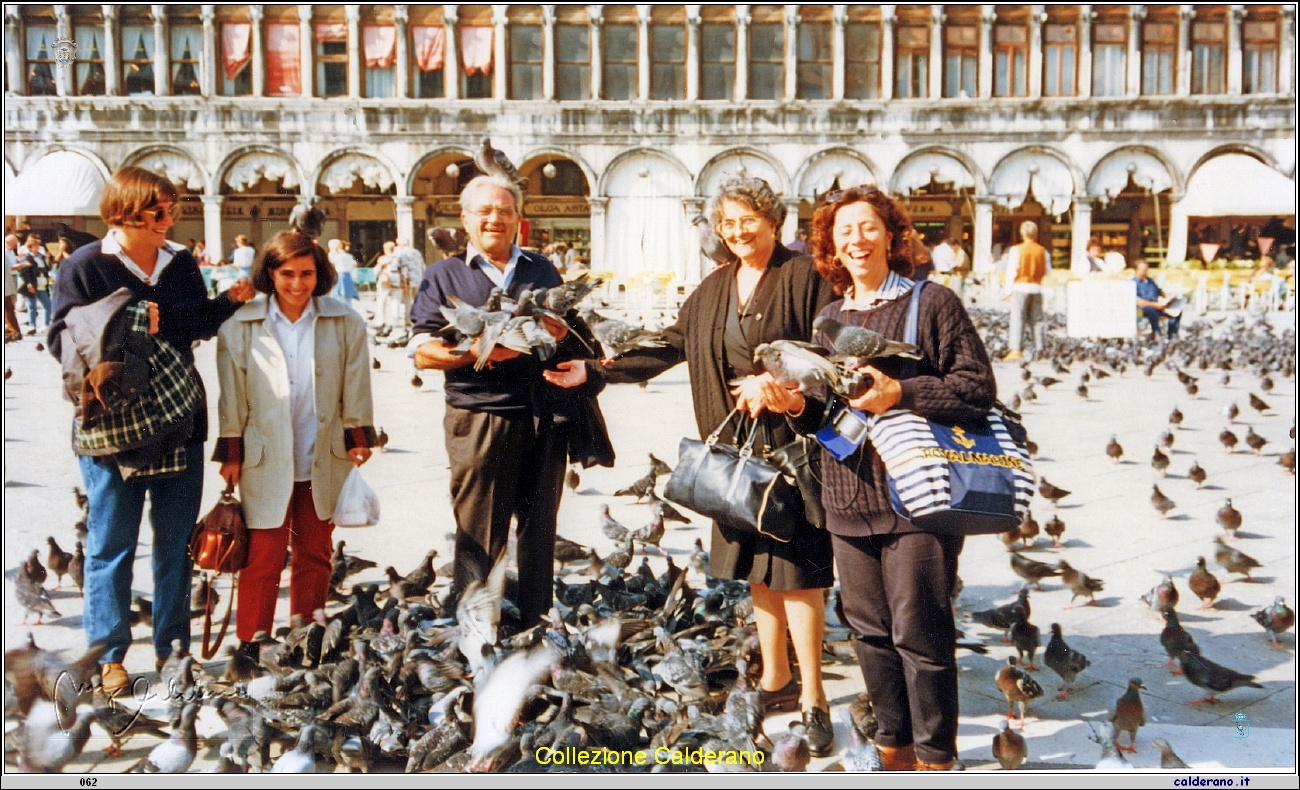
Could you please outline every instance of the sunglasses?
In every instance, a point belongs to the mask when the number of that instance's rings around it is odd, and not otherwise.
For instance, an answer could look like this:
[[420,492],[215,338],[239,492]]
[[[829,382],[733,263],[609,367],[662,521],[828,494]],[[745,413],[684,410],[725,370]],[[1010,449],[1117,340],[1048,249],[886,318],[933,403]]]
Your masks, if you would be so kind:
[[179,217],[180,213],[180,208],[179,204],[174,204],[169,208],[160,208],[143,212],[143,216],[152,218],[155,223],[160,223],[169,215],[175,219]]
[[875,186],[860,186],[847,189],[842,189],[827,193],[820,198],[820,203],[832,203],[841,199],[844,195],[850,191],[855,191],[863,195],[880,192],[879,188]]

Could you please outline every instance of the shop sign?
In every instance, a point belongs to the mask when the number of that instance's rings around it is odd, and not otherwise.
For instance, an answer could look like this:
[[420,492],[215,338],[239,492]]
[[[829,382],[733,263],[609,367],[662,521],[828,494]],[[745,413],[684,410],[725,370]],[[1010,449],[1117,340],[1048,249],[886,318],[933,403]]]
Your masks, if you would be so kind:
[[546,199],[525,201],[525,215],[535,217],[548,216],[587,217],[591,214],[588,202],[583,198],[574,199],[550,198]]
[[[257,209],[257,219],[287,221],[294,208],[298,205],[296,201],[291,200],[287,201],[265,202],[227,199],[222,204],[222,219],[253,219],[253,208]],[[336,218],[336,212],[332,207],[318,203],[318,207],[322,209],[328,218]],[[190,216],[190,212],[183,208],[182,216],[186,217]],[[197,216],[202,217],[202,209],[201,204],[198,208]]]
[[922,202],[912,202],[908,205],[907,209],[912,218],[939,218],[952,216],[953,212],[951,204],[946,201],[926,201]]

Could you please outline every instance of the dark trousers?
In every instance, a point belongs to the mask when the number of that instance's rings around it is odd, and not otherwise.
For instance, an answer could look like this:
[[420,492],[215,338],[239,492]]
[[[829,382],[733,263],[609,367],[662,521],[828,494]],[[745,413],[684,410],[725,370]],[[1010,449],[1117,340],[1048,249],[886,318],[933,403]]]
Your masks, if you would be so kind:
[[919,761],[941,763],[955,759],[959,706],[954,624],[950,596],[964,537],[917,533],[850,538],[833,535],[833,545],[846,618],[856,634],[859,662],[879,726],[876,743],[881,746],[899,747],[914,744]]
[[[1150,324],[1152,328],[1154,337],[1158,340],[1161,335],[1160,320],[1162,316],[1161,312],[1155,308],[1149,307],[1141,307],[1140,310],[1142,314]],[[1167,320],[1167,326],[1166,333],[1168,338],[1173,338],[1177,336],[1180,324],[1180,319],[1176,317],[1169,317]]]
[[447,406],[444,422],[446,444],[451,470],[451,493],[457,525],[453,583],[459,590],[475,579],[486,579],[494,561],[506,547],[512,518],[517,518],[518,605],[526,628],[537,623],[551,608],[553,592],[553,562],[557,515],[564,477],[567,447],[548,421],[535,428],[533,416],[505,416]]

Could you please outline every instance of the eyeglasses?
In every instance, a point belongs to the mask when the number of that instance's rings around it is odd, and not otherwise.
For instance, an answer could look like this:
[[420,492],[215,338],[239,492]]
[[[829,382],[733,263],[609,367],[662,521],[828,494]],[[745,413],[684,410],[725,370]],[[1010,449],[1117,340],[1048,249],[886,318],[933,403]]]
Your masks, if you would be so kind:
[[160,223],[169,215],[176,219],[180,214],[180,208],[179,204],[174,204],[168,208],[160,208],[150,211],[144,212],[144,216],[152,218],[155,223]]
[[495,206],[487,206],[467,211],[468,213],[481,219],[487,219],[493,216],[494,214],[503,220],[509,221],[518,216],[518,212],[514,208]]
[[737,221],[725,220],[720,223],[720,228],[725,232],[730,232],[735,230],[738,226],[743,232],[753,232],[759,229],[763,221],[763,218],[755,216],[743,217]]

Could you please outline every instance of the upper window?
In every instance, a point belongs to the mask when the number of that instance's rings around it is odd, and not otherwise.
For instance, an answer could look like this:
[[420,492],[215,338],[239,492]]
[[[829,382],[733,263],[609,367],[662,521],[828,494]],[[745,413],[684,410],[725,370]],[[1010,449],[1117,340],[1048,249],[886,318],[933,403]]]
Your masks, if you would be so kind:
[[784,98],[784,25],[780,23],[758,23],[749,26],[749,99],[774,100]]
[[1278,45],[1278,33],[1279,25],[1274,21],[1246,21],[1243,25],[1243,77],[1242,86],[1245,93],[1272,93],[1277,91]]
[[590,27],[585,24],[556,24],[554,31],[556,47],[555,88],[557,99],[575,101],[590,99]]
[[487,26],[464,26],[459,28],[460,36],[460,51],[463,68],[461,75],[461,96],[472,99],[493,97],[493,81],[492,77],[493,59],[493,44],[494,28]]
[[26,30],[27,80],[28,94],[32,96],[57,95],[57,86],[54,75],[57,65],[54,59],[53,45],[57,35],[55,26],[28,26]]
[[831,22],[801,22],[799,26],[797,85],[797,97],[801,99],[829,99],[832,95],[832,63]]
[[897,29],[896,82],[895,97],[900,98],[926,98],[928,93],[929,48],[930,28],[926,26],[904,26]]
[[580,168],[573,162],[561,159],[550,163],[555,167],[556,173],[554,177],[544,177],[541,182],[541,193],[546,196],[583,196],[585,192],[586,179]]
[[1193,44],[1191,82],[1191,94],[1220,94],[1225,92],[1226,61],[1225,57],[1226,25],[1220,22],[1197,22],[1192,25],[1192,38]]
[[74,37],[77,45],[76,76],[75,86],[77,95],[105,95],[106,85],[103,56],[103,27],[86,25],[75,27]]
[[630,100],[638,97],[638,33],[636,24],[604,24],[603,29],[602,49],[604,58],[603,79],[603,98],[613,100]]
[[1020,97],[1027,96],[1027,31],[1025,27],[1017,25],[997,25],[994,32],[994,95],[1000,97]]
[[512,23],[509,28],[510,86],[510,98],[526,100],[542,98],[542,29],[540,25]]
[[199,78],[201,64],[200,59],[202,52],[202,30],[200,26],[175,24],[170,27],[170,44],[171,94],[176,95],[197,95],[201,93]]
[[[302,96],[301,47],[307,42],[300,42],[300,29],[297,23],[266,23],[266,66],[265,75],[267,96]],[[343,95],[347,93],[346,58],[346,27],[344,33],[342,65],[338,61],[338,53],[337,28],[327,32],[331,39],[329,69],[325,73],[334,81],[331,86],[323,78],[319,80],[320,96]],[[325,92],[329,90],[338,90],[339,83],[338,70],[342,66],[342,94]]]
[[1127,25],[1120,23],[1095,24],[1093,32],[1094,39],[1093,56],[1093,95],[1099,97],[1122,96],[1126,91],[1126,59]]
[[153,63],[154,43],[152,26],[125,26],[121,29],[123,82],[125,94],[130,96],[153,95],[155,86]]
[[700,98],[707,100],[731,100],[734,95],[736,55],[736,27],[728,23],[705,23],[700,25],[701,50]]
[[1044,96],[1051,97],[1072,96],[1076,95],[1076,67],[1077,25],[1049,24],[1044,26],[1044,71],[1043,90]]
[[420,25],[411,27],[411,56],[414,67],[411,71],[415,98],[443,98],[445,94],[444,69],[445,61],[446,29],[442,26],[428,26]]
[[652,68],[651,73],[651,98],[655,100],[679,100],[685,98],[685,28],[679,24],[656,24],[650,26]]
[[875,23],[848,23],[845,28],[845,98],[856,99],[879,99],[880,61],[880,26]]
[[1156,22],[1143,24],[1142,94],[1147,95],[1172,95],[1174,91],[1175,52],[1177,44],[1177,32],[1175,23]]
[[956,97],[975,97],[977,93],[978,55],[978,28],[973,26],[950,26],[945,29],[945,55],[944,96],[949,98]]
[[[222,67],[223,83],[222,94],[226,96],[242,96],[251,94],[251,23],[223,23],[221,30]],[[268,68],[276,59],[273,53],[268,52]]]
[[316,52],[316,74],[317,94],[321,97],[336,97],[348,95],[348,48],[346,24],[316,23],[315,28]]
[[389,25],[364,25],[361,30],[364,59],[365,96],[372,98],[393,98],[395,94],[396,27]]

